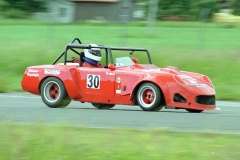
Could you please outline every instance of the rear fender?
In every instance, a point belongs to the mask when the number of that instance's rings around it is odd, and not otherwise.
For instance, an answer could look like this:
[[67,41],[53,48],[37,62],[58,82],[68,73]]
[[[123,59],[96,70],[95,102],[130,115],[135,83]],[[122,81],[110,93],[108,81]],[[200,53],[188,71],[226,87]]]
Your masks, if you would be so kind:
[[76,69],[75,68],[71,68],[71,69],[65,71],[61,71],[61,75],[57,76],[53,75],[49,75],[43,78],[39,84],[38,88],[40,93],[40,90],[41,86],[45,79],[47,79],[49,77],[55,77],[61,80],[63,83],[67,92],[69,97],[72,99],[77,99],[81,98],[80,89],[78,78],[78,74]]

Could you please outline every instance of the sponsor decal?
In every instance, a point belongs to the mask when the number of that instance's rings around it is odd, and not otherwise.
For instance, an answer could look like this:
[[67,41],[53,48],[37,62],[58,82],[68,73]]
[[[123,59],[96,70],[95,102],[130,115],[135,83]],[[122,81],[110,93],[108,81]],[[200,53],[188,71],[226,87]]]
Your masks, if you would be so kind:
[[188,79],[188,81],[192,84],[196,84],[197,83],[195,79]]
[[28,69],[28,72],[34,72],[38,73],[39,71],[36,69]]
[[206,86],[206,84],[191,84],[191,86],[194,86],[198,88],[205,88]]
[[116,93],[119,94],[121,93],[121,90],[116,90]]
[[[174,75],[174,76],[175,81],[179,84],[184,86],[186,85],[190,85],[195,86],[199,88],[204,88],[205,86],[205,84],[199,83],[198,79],[195,78],[187,75]],[[183,83],[177,79],[175,77],[179,77],[184,83]]]
[[32,77],[39,77],[39,74],[35,73],[27,73],[27,76]]
[[186,79],[193,78],[187,75],[177,75],[180,77],[184,79]]
[[60,74],[60,70],[49,69],[45,69],[44,72],[44,74],[52,74],[59,75]]
[[37,69],[28,69],[27,74],[26,72],[27,76],[32,77],[39,77],[38,71],[39,72]]
[[115,75],[115,73],[107,72],[106,71],[106,75]]
[[117,79],[117,83],[120,83],[121,82],[121,78],[119,76]]
[[190,76],[184,75],[177,75],[180,77],[184,80],[186,80],[191,84],[197,84],[198,83],[195,78],[194,78]]

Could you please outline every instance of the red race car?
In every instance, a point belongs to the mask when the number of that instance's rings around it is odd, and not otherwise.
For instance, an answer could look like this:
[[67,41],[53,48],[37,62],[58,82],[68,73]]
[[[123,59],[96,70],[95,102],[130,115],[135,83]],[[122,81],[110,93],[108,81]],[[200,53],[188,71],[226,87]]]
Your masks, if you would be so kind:
[[[117,104],[126,105],[139,105],[145,111],[158,111],[164,107],[179,109],[185,109],[190,112],[197,113],[207,110],[217,110],[215,100],[215,89],[210,79],[204,75],[196,73],[181,71],[175,67],[159,68],[153,64],[148,50],[143,48],[136,48],[114,47],[91,44],[83,44],[77,37],[72,42],[68,44],[63,52],[52,64],[27,67],[23,76],[21,83],[23,89],[35,95],[41,95],[42,100],[48,107],[55,108],[65,107],[73,100],[83,102],[89,102],[95,107],[99,109],[109,109],[113,107]],[[143,64],[139,63],[137,58],[131,56],[138,52],[138,58],[148,62],[148,64]]]

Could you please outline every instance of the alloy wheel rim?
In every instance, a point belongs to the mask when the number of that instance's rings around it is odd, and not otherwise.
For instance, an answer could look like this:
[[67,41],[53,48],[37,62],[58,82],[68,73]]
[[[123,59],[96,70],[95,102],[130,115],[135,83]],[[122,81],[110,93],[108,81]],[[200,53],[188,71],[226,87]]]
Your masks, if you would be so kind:
[[47,101],[49,102],[53,102],[57,101],[60,96],[61,92],[60,93],[60,88],[58,84],[52,81],[51,81],[47,83],[44,88],[44,95]]
[[149,86],[145,86],[147,87],[143,87],[140,91],[140,96],[139,94],[140,98],[140,102],[143,107],[148,108],[152,106],[152,105],[156,100],[156,94],[155,90],[151,87]]

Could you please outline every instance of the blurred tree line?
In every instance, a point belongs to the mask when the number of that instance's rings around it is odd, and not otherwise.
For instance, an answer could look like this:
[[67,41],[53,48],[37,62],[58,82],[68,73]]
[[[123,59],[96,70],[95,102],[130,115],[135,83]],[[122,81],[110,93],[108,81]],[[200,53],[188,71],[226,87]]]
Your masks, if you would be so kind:
[[46,10],[45,5],[47,0],[0,0],[0,12],[3,17],[10,18],[23,19],[31,17],[32,13],[40,11],[44,11]]
[[157,19],[166,20],[197,20],[202,17],[200,17],[203,11],[209,11],[209,13],[204,16],[209,16],[203,18],[209,18],[211,17],[213,13],[217,13],[222,9],[226,9],[227,6],[227,8],[232,10],[232,14],[236,15],[240,15],[240,0],[178,0],[180,1],[174,0],[159,0],[158,7]]
[[[204,18],[210,18],[213,13],[219,12],[219,10],[227,7],[233,11],[232,13],[236,15],[240,15],[240,0],[155,0],[158,1],[157,20],[175,20],[184,21],[199,20],[201,15],[202,11],[207,11]],[[45,8],[47,0],[0,0],[0,15],[7,18],[27,18],[31,17],[32,13],[47,10]],[[151,0],[136,0],[139,2],[143,2],[145,7],[144,8],[147,13],[149,11],[148,6]]]

